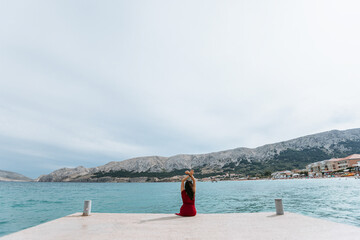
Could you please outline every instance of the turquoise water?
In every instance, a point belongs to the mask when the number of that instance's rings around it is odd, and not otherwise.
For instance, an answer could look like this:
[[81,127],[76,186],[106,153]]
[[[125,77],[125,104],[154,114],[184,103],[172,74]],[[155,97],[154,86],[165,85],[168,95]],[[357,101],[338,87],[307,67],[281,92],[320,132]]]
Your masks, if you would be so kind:
[[[92,200],[92,212],[129,213],[173,213],[178,212],[181,205],[180,188],[180,183],[18,183],[0,182],[0,236],[14,232],[76,212],[83,212],[83,200]],[[198,213],[231,213],[275,211],[274,206],[274,198],[283,198],[284,210],[343,223],[360,226],[360,180],[340,178],[341,179],[325,179],[281,180],[273,181],[269,180],[228,182],[199,182],[197,186],[196,205]]]

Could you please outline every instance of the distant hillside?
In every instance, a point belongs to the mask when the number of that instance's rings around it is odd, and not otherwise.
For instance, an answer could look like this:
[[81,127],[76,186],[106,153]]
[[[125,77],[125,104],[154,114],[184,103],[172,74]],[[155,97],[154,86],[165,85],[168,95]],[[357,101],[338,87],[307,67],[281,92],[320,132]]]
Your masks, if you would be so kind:
[[360,128],[342,131],[334,130],[306,136],[282,142],[266,145],[252,149],[250,148],[238,148],[224,151],[205,154],[184,154],[168,157],[153,156],[136,158],[118,162],[111,162],[105,165],[94,168],[88,168],[80,167],[72,169],[64,168],[38,178],[38,181],[114,181],[115,178],[126,178],[145,177],[149,178],[160,177],[169,177],[182,174],[183,170],[192,168],[196,170],[198,176],[210,176],[216,174],[223,174],[226,172],[236,173],[253,176],[258,175],[267,175],[274,171],[297,168],[301,169],[310,163],[334,157],[343,157],[355,153],[360,153]]
[[31,181],[33,180],[23,175],[13,172],[0,170],[0,181]]

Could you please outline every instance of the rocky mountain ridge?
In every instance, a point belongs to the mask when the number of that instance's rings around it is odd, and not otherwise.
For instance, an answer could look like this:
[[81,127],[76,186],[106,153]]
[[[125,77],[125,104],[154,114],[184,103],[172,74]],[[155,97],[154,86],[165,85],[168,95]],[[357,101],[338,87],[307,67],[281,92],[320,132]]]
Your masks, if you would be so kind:
[[0,181],[17,181],[24,182],[33,181],[33,180],[23,175],[13,172],[8,171],[0,170]]
[[38,181],[85,181],[90,177],[97,173],[108,173],[119,172],[121,176],[124,172],[139,173],[161,173],[193,168],[215,172],[221,170],[245,172],[244,168],[253,171],[254,166],[262,165],[258,169],[262,170],[267,168],[270,170],[277,169],[276,163],[280,166],[292,162],[298,158],[299,164],[295,163],[292,165],[302,167],[307,163],[322,160],[317,158],[324,158],[337,157],[360,150],[360,128],[342,131],[334,130],[306,136],[290,140],[272,144],[268,144],[257,148],[239,148],[223,151],[204,154],[181,154],[170,157],[152,156],[135,158],[117,162],[110,162],[102,166],[91,168],[79,167],[71,169],[67,168],[59,169],[47,175],[38,177]]

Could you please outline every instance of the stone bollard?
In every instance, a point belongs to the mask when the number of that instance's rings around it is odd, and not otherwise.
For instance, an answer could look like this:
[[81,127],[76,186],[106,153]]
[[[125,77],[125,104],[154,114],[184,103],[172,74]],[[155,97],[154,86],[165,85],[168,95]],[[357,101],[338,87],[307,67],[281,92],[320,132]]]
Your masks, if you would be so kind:
[[284,215],[283,205],[282,203],[282,199],[275,199],[276,215]]
[[86,200],[85,199],[84,204],[83,216],[89,216],[91,213],[91,200]]

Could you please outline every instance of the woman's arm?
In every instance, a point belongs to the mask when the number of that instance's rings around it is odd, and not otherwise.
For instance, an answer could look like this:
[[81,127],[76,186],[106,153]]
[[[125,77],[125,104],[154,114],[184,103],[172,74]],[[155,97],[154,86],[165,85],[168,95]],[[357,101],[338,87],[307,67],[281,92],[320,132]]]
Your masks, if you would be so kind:
[[193,184],[193,191],[195,194],[196,190],[196,180],[193,175],[194,171],[192,169],[189,175],[191,177]]
[[189,175],[188,175],[184,177],[181,182],[181,193],[185,188],[184,187],[184,183],[189,177]]

